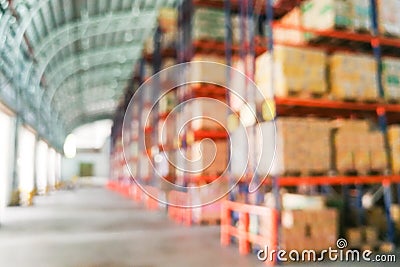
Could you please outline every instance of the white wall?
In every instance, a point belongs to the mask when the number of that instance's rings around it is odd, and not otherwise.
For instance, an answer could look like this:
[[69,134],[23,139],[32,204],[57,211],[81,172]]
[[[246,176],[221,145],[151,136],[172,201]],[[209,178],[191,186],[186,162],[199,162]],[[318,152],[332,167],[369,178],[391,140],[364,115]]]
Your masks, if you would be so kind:
[[[15,121],[13,117],[6,114],[0,109],[0,128],[1,126],[0,135],[0,192],[0,214],[2,209],[10,203],[12,187],[12,179],[13,173],[12,166],[14,154],[14,143],[15,125]],[[0,218],[1,220],[1,213]]]
[[36,137],[35,133],[25,127],[21,126],[19,130],[18,143],[19,141],[18,150],[18,166],[19,186],[19,190],[24,194],[28,194],[34,190],[35,162],[35,153]]
[[39,193],[44,193],[46,190],[47,185],[48,167],[49,162],[48,161],[48,153],[49,149],[47,143],[42,140],[37,141],[36,160],[36,179],[37,177],[36,183],[37,189]]
[[79,171],[80,163],[92,163],[94,167],[94,176],[99,177],[109,177],[109,167],[110,169],[109,154],[110,140],[111,139],[107,138],[100,152],[101,153],[80,153],[78,152],[74,159],[68,159],[63,157],[62,161],[61,176],[63,180],[68,180],[75,176],[79,176]]

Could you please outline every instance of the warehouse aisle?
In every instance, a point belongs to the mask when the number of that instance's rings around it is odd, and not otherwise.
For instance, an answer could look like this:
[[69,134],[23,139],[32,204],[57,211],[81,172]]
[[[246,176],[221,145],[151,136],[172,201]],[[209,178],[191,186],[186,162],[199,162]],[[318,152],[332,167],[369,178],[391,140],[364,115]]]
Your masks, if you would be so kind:
[[[0,229],[0,266],[15,267],[30,267],[34,266],[47,267],[152,267],[169,266],[173,267],[234,266],[265,266],[258,261],[254,255],[246,257],[240,256],[235,245],[229,248],[222,248],[219,243],[219,227],[195,227],[189,228],[180,226],[168,221],[167,217],[159,212],[150,212],[141,208],[131,201],[100,187],[87,186],[71,191],[59,191],[50,196],[35,198],[35,207],[25,208],[12,208],[7,211],[7,217]],[[330,263],[323,266],[342,266],[346,264]],[[365,263],[352,263],[351,266],[365,266]],[[311,264],[299,264],[298,266],[308,266]],[[316,264],[312,266],[322,266]]]
[[7,218],[0,229],[0,266],[21,267],[29,266],[52,267],[89,267],[134,266],[140,267],[177,266],[206,266],[209,262],[214,266],[262,266],[257,260],[255,256],[245,257],[240,256],[236,248],[223,249],[219,243],[219,227],[197,227],[191,228],[181,227],[170,222],[163,213],[153,213],[142,209],[130,201],[120,196],[99,187],[84,187],[73,191],[60,191],[51,196],[35,198],[35,207],[27,208],[13,208],[7,211]]

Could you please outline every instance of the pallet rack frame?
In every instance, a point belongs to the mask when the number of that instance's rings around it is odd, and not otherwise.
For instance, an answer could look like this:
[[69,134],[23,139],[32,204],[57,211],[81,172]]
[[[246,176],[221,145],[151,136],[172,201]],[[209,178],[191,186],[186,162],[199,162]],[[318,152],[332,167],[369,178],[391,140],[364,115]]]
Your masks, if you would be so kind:
[[[179,27],[183,27],[183,38],[178,42],[177,51],[178,62],[188,61],[191,57],[193,48],[225,50],[226,61],[230,66],[232,62],[232,53],[244,50],[233,43],[231,28],[231,11],[239,9],[238,1],[224,0],[223,6],[219,3],[216,7],[215,1],[199,0],[185,1],[180,8]],[[265,47],[256,46],[250,50],[255,50],[255,54],[259,54],[264,51],[274,51],[273,27],[279,27],[304,31],[331,38],[371,44],[378,68],[378,86],[379,94],[382,98],[384,94],[381,78],[382,69],[381,60],[383,46],[400,47],[400,40],[381,36],[378,31],[378,24],[375,0],[370,0],[372,11],[372,34],[356,33],[341,31],[320,31],[298,27],[293,27],[275,22],[273,0],[265,0],[265,7],[260,12],[265,12],[268,32]],[[296,109],[301,115],[312,111],[328,117],[327,113],[333,111],[346,116],[352,113],[361,113],[366,112],[370,114],[376,113],[381,129],[386,136],[387,132],[387,124],[400,121],[400,105],[381,103],[368,104],[364,103],[349,103],[338,101],[325,101],[309,99],[275,98],[278,114],[295,114]],[[308,177],[299,179],[298,177],[274,177],[266,183],[271,184],[276,199],[279,200],[279,187],[284,186],[292,186],[306,183],[312,185],[347,185],[382,184],[384,189],[385,214],[388,224],[387,240],[393,243],[395,234],[393,223],[390,212],[390,206],[392,199],[391,184],[397,184],[397,199],[400,200],[400,180],[398,176],[388,175],[387,176],[363,177]],[[195,6],[203,6],[223,8],[225,12],[226,36],[224,43],[208,41],[196,42],[190,42],[190,32],[188,20],[188,16],[184,16],[185,11],[191,10]],[[161,51],[159,46],[153,55],[145,55],[146,60],[152,59],[156,63],[164,55],[174,56],[174,51]],[[361,203],[362,185],[355,189],[358,191],[358,209],[361,217],[363,213]],[[280,211],[280,203],[277,201],[276,211]],[[198,132],[198,136],[204,136],[204,133]],[[387,137],[385,138],[386,148],[388,145]],[[245,1],[251,6],[252,1]],[[364,218],[359,218],[361,223]],[[187,144],[183,142],[183,148]],[[155,117],[153,123],[157,122]],[[279,215],[277,221],[279,226]],[[323,115],[323,111],[328,112]],[[118,128],[118,123],[114,135]]]
[[[390,212],[390,207],[392,200],[391,184],[397,183],[398,202],[400,198],[399,176],[387,175],[386,176],[370,177],[311,177],[300,179],[297,177],[273,177],[270,181],[277,205],[276,208],[280,212],[279,193],[280,186],[293,186],[305,183],[311,185],[356,185],[357,195],[357,205],[359,216],[359,222],[363,223],[362,188],[362,184],[382,184],[384,191],[383,195],[385,207],[385,213],[388,227],[387,238],[389,242],[394,243],[395,237],[395,231],[393,221]],[[381,60],[382,54],[381,45],[400,47],[400,40],[383,37],[379,35],[376,5],[376,0],[370,0],[370,4],[372,9],[372,34],[364,34],[335,31],[319,31],[308,29],[304,29],[297,27],[284,26],[274,22],[274,14],[273,1],[265,0],[266,18],[266,23],[268,31],[267,46],[267,51],[273,51],[274,46],[273,31],[273,27],[283,27],[311,32],[323,36],[348,40],[370,43],[373,51],[377,66],[378,77],[377,86],[380,98],[384,98],[384,92],[382,84],[382,67]],[[317,100],[292,99],[288,98],[276,98],[275,102],[277,106],[277,114],[280,113],[279,107],[294,107],[320,109],[335,110],[345,109],[348,114],[353,112],[376,112],[379,125],[385,137],[385,144],[389,166],[391,166],[389,145],[387,135],[387,130],[388,120],[387,113],[390,113],[390,122],[399,121],[397,117],[399,113],[399,106],[383,103],[374,104],[354,103],[349,103],[338,101],[324,101],[321,103]],[[226,22],[230,20],[230,11],[232,8],[232,0],[225,0],[224,6],[226,16]],[[228,32],[225,41],[226,49],[234,50],[234,46]],[[207,1],[197,1],[207,6]],[[227,51],[227,62],[230,63],[229,55]]]

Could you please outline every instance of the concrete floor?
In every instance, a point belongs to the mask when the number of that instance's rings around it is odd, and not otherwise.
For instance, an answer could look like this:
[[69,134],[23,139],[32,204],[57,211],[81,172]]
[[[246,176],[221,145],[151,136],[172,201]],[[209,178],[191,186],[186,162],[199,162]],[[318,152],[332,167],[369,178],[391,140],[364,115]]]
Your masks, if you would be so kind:
[[[49,196],[36,198],[34,207],[7,209],[0,230],[0,267],[107,267],[154,267],[169,266],[173,267],[234,266],[266,266],[257,260],[256,256],[252,255],[245,257],[239,256],[237,247],[222,248],[219,243],[219,227],[195,227],[189,228],[177,225],[169,221],[165,215],[159,212],[151,212],[144,210],[129,200],[99,187],[86,187],[71,191],[61,191]],[[345,264],[331,263],[323,266],[345,266]],[[365,266],[365,263],[357,263],[350,266]]]

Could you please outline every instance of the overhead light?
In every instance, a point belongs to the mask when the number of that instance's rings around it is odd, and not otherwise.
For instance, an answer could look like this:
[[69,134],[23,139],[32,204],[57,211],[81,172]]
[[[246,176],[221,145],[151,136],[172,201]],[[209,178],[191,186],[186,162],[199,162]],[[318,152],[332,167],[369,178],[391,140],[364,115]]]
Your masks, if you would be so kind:
[[132,33],[130,32],[126,32],[124,36],[125,43],[126,42],[132,42],[134,39],[134,37]]

